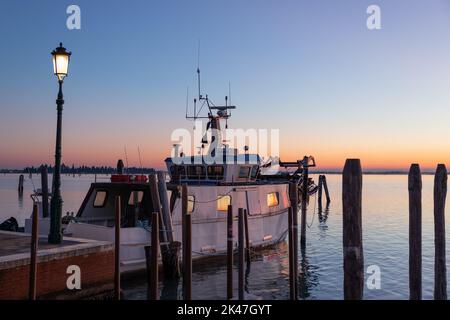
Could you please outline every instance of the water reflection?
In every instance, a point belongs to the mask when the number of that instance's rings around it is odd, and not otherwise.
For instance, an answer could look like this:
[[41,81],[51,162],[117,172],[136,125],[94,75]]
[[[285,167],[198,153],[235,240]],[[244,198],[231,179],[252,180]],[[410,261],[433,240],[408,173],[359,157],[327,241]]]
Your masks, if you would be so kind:
[[319,235],[322,240],[326,235],[326,231],[328,230],[328,226],[327,222],[330,211],[330,208],[328,203],[323,211],[322,208],[319,208],[318,211],[318,215],[319,227],[318,225],[319,231]]
[[182,299],[181,292],[181,282],[179,278],[177,279],[164,279],[162,282],[161,291],[161,295],[160,300]]
[[298,282],[298,295],[299,299],[306,299],[310,297],[312,289],[318,286],[319,282],[318,272],[318,267],[314,265],[310,264],[309,259],[306,253],[306,247],[301,245],[300,251],[300,255],[301,259],[300,260]]
[[23,193],[19,192],[18,195],[18,207],[19,209],[23,209],[24,205],[23,197]]

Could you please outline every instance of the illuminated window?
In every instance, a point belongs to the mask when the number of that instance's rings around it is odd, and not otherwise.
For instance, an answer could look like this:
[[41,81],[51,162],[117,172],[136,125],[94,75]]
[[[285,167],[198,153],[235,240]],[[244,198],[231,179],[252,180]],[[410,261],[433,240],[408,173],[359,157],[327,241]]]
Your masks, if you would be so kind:
[[143,197],[143,191],[134,191],[132,192],[131,192],[129,197],[128,204],[128,205],[132,206],[136,205],[135,204],[136,201],[138,205],[141,204]]
[[226,211],[228,210],[228,206],[231,205],[231,196],[227,195],[225,196],[220,196],[217,201],[217,210],[220,211]]
[[250,167],[246,166],[241,166],[239,170],[239,178],[248,178],[250,173]]
[[194,211],[195,203],[195,196],[190,195],[190,197],[188,194],[188,213],[192,213]]
[[267,195],[267,206],[269,207],[273,207],[278,205],[279,203],[279,193],[277,192],[273,192],[268,194]]
[[107,191],[97,191],[95,197],[93,206],[96,207],[103,207],[105,204],[107,197]]

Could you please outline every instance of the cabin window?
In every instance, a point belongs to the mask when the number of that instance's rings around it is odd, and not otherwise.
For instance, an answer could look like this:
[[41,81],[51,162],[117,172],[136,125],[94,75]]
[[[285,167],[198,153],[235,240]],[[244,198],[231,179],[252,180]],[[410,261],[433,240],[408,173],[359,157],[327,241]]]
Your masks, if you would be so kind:
[[144,192],[142,191],[132,191],[130,194],[128,202],[128,205],[132,206],[136,205],[135,204],[136,201],[139,206],[142,202]]
[[186,171],[184,166],[172,165],[170,168],[171,175],[174,177],[178,177],[182,179],[185,178],[185,171]]
[[279,193],[277,192],[274,192],[267,194],[267,206],[270,207],[278,206],[279,202]]
[[258,172],[258,168],[260,167],[256,166],[253,166],[251,172],[251,178],[256,179]]
[[195,196],[189,195],[188,196],[188,213],[192,213],[194,211],[195,205]]
[[220,211],[226,211],[228,210],[228,206],[231,205],[231,197],[230,195],[226,195],[224,196],[220,196],[217,201],[217,210]]
[[246,166],[241,166],[239,170],[239,178],[248,178],[250,173],[250,167]]
[[102,207],[105,205],[107,197],[107,191],[101,190],[102,191],[97,191],[95,196],[93,206],[96,207]]
[[212,165],[207,167],[208,178],[211,179],[218,180],[223,179],[224,173],[224,167],[219,165]]
[[188,179],[192,179],[194,180],[201,179],[205,179],[206,177],[205,167],[200,165],[196,165],[194,166],[187,166],[187,171]]

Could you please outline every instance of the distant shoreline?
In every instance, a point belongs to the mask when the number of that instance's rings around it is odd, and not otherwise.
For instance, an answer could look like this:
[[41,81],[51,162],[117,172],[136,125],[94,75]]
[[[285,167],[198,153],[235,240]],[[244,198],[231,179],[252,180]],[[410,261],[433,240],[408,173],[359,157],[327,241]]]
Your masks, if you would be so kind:
[[[408,171],[367,171],[362,173],[364,175],[408,175]],[[319,174],[332,175],[342,175],[342,172],[332,171],[311,171],[310,169],[309,174],[315,175]],[[29,172],[21,170],[0,170],[0,175],[13,174],[29,174]],[[77,176],[80,175],[96,175],[94,174],[103,175],[110,175],[116,172],[78,172],[74,174]],[[431,171],[424,171],[421,175],[434,175],[435,173]],[[142,174],[148,174],[152,172],[152,170],[146,170],[145,168]],[[74,173],[66,173],[62,173],[63,176],[70,176]],[[142,172],[128,172],[131,174],[138,174]],[[32,174],[39,174],[37,171]],[[161,170],[164,171],[166,170]]]

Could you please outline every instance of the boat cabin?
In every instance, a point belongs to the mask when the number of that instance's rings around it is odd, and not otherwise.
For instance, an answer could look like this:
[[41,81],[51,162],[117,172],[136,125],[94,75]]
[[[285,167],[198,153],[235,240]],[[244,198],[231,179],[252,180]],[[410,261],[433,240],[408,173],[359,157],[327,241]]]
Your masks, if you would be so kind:
[[121,199],[121,227],[149,226],[151,220],[150,213],[154,211],[153,205],[151,199],[150,188],[145,175],[136,175],[119,174],[111,176],[111,183],[107,182],[99,183],[92,183],[90,188],[76,216],[76,221],[110,227],[113,227],[115,223],[115,200],[118,195]]
[[203,184],[214,184],[218,185],[233,184],[242,184],[255,183],[259,175],[261,159],[258,154],[238,154],[234,148],[231,156],[225,153],[219,160],[209,162],[205,160],[205,156],[193,156],[170,158],[165,160],[172,183]]

